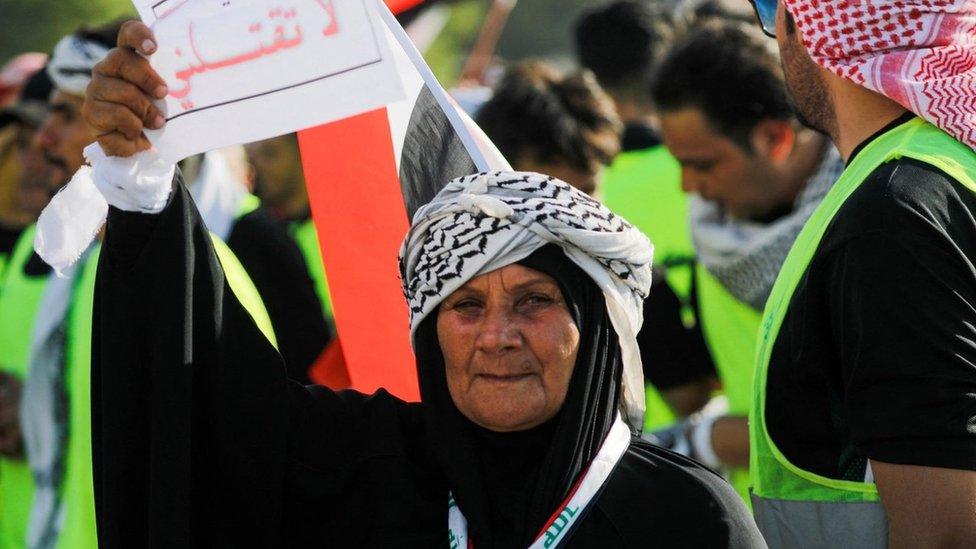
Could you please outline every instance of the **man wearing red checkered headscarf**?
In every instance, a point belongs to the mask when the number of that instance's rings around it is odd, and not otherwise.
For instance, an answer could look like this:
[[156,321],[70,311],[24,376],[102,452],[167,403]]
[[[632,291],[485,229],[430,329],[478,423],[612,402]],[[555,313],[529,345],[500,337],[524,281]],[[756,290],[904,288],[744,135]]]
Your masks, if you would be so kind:
[[[801,120],[830,135],[848,166],[801,231],[781,271],[766,306],[759,340],[754,403],[750,422],[754,510],[770,547],[976,547],[976,220],[976,0],[781,0],[774,22],[787,84]],[[753,0],[769,34],[775,1]]]

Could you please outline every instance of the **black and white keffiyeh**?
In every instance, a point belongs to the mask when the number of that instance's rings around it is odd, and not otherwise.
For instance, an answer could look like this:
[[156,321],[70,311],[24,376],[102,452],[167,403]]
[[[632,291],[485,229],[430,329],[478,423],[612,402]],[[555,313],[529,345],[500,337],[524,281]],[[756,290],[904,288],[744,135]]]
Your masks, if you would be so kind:
[[93,67],[108,54],[109,49],[99,43],[81,38],[73,35],[69,35],[60,40],[55,47],[46,69],[49,76],[57,89],[73,95],[84,96],[87,86],[91,82]]
[[643,423],[644,403],[644,383],[636,338],[643,321],[643,301],[650,287],[653,246],[643,233],[598,202],[562,181],[540,174],[516,172],[490,172],[465,176],[452,181],[428,204],[418,210],[400,252],[401,279],[410,311],[411,333],[415,333],[422,320],[448,296],[472,278],[522,260],[547,243],[558,245],[570,259],[591,277],[604,294],[608,315],[620,341],[623,370],[623,409],[632,426],[639,426]]

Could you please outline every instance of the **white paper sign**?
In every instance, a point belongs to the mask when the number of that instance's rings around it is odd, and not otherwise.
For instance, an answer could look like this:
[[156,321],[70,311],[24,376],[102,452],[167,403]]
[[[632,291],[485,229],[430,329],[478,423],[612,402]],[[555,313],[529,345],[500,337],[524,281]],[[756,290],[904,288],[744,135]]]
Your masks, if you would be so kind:
[[133,0],[142,20],[152,27],[159,47],[150,62],[167,84],[170,91],[165,99],[157,103],[168,121],[162,130],[146,130],[147,137],[167,160],[176,161],[190,155],[230,145],[251,142],[329,122],[385,106],[404,97],[402,86],[391,61],[390,49],[374,0]]

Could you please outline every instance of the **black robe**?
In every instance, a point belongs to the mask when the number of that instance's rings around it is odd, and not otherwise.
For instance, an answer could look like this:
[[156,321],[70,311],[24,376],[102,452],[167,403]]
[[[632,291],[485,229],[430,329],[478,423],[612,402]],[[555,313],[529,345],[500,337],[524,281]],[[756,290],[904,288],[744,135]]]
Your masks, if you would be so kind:
[[[439,441],[429,436],[420,404],[406,403],[381,390],[372,395],[303,386],[287,379],[281,357],[264,338],[228,288],[206,231],[184,187],[178,183],[169,207],[157,216],[111,210],[97,278],[92,371],[94,470],[99,542],[103,548],[152,546],[177,547],[447,547],[447,504],[449,487],[433,456]],[[764,547],[745,505],[723,479],[695,462],[635,439],[566,544],[571,547]]]

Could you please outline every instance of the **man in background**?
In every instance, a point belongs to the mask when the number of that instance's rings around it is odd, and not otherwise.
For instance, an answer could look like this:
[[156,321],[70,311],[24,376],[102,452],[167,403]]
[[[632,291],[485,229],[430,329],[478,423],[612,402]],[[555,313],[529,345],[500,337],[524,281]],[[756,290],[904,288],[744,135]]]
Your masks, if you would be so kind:
[[263,163],[260,170],[253,168],[244,147],[236,146],[208,152],[185,161],[182,168],[197,207],[211,232],[223,240],[238,259],[257,289],[268,312],[289,377],[303,383],[310,383],[309,372],[331,339],[328,320],[323,316],[315,282],[302,252],[288,233],[263,205],[261,198],[250,191],[257,179],[266,180]]
[[42,67],[32,74],[27,75],[26,81],[20,86],[12,104],[0,110],[0,285],[2,285],[3,274],[14,246],[24,228],[35,220],[39,211],[32,202],[38,194],[34,189],[44,187],[43,195],[48,196],[45,181],[53,177],[63,180],[63,175],[49,173],[52,171],[43,160],[39,147],[33,141],[34,133],[47,114],[47,101],[52,89],[50,80]]
[[701,325],[728,404],[727,410],[711,407],[683,427],[688,431],[689,452],[715,469],[731,470],[733,486],[748,500],[749,439],[747,418],[752,399],[754,359],[761,312],[781,266],[800,229],[842,171],[843,163],[827,137],[799,125],[789,104],[778,56],[757,31],[741,24],[712,20],[701,25],[672,49],[662,62],[652,92],[659,111],[663,139],[681,167],[681,186],[691,197],[690,226],[698,262],[694,270]]
[[[17,425],[19,440],[9,441],[18,451],[0,457],[0,547],[51,547],[57,544],[73,547],[96,547],[91,462],[90,386],[91,324],[97,245],[87,249],[79,263],[62,278],[53,276],[49,267],[33,252],[34,224],[24,229],[13,250],[0,292],[0,371],[16,383],[8,385],[0,396],[0,410]],[[53,85],[47,113],[29,144],[25,143],[19,189],[21,204],[33,219],[84,161],[82,149],[96,139],[82,119],[80,112],[92,68],[113,45],[119,26],[111,25],[96,29],[82,29],[58,42],[45,70]]]
[[261,199],[263,208],[275,219],[284,225],[302,253],[309,275],[314,283],[322,314],[334,335],[334,321],[330,296],[317,235],[312,218],[296,133],[277,137],[246,145],[248,159],[253,168],[254,192]]
[[976,111],[974,2],[794,0],[754,2],[764,30],[777,38],[788,88],[802,121],[830,136],[848,166],[805,225],[782,267],[764,312],[757,354],[755,396],[750,419],[754,509],[759,527],[772,547],[976,547],[976,286]]

